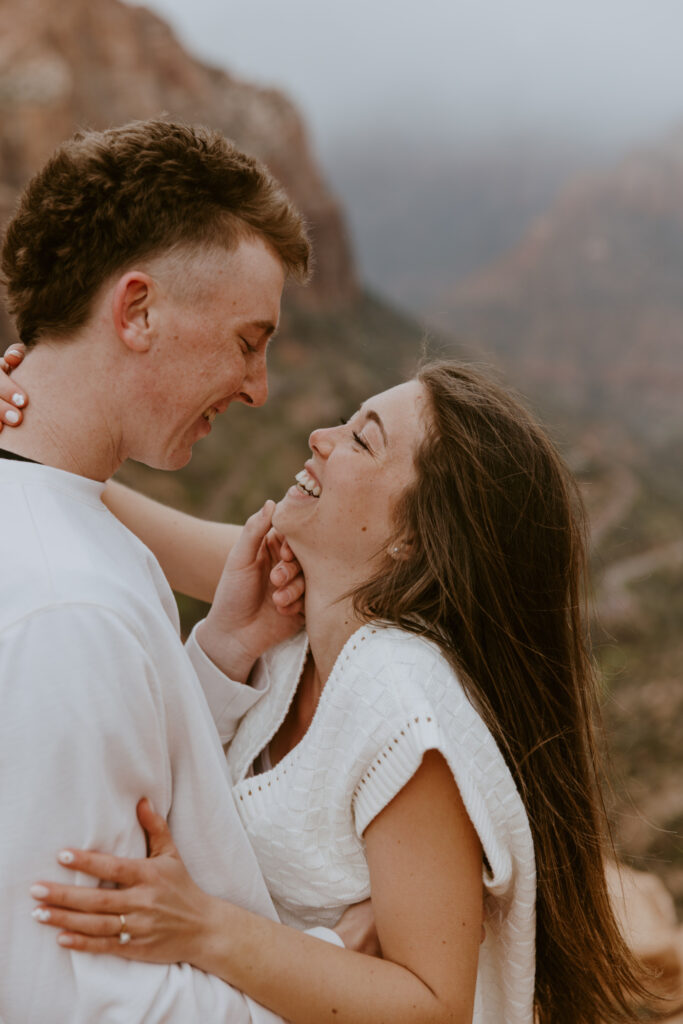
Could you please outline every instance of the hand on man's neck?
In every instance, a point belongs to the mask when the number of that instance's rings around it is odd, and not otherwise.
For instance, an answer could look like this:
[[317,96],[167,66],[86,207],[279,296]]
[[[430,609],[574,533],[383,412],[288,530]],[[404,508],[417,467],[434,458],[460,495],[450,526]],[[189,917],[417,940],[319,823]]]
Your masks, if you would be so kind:
[[3,431],[2,445],[5,449],[46,465],[95,480],[104,481],[116,471],[126,457],[111,382],[108,378],[104,346],[81,337],[70,340],[43,340],[30,350],[14,377],[31,398],[21,425],[16,429]]

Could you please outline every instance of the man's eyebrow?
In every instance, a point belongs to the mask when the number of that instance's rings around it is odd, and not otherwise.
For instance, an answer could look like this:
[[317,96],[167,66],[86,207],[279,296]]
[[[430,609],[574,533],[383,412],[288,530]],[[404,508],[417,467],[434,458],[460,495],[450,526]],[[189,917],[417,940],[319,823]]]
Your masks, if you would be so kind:
[[381,418],[378,413],[373,410],[368,410],[363,412],[367,420],[372,420],[378,425],[384,441],[385,446],[388,446],[388,438],[383,424]]
[[278,325],[269,320],[256,320],[252,321],[249,321],[246,327],[251,328],[256,328],[268,336],[273,335],[277,329]]

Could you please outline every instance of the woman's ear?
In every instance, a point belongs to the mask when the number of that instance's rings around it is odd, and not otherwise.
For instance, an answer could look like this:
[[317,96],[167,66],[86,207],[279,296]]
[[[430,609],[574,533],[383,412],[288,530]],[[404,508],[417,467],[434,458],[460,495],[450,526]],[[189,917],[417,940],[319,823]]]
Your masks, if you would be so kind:
[[401,540],[396,540],[391,543],[387,549],[387,552],[392,559],[396,561],[406,560],[412,554],[413,546],[413,542],[412,538],[405,538]]
[[137,352],[146,352],[150,347],[152,339],[152,329],[150,319],[150,314],[155,294],[155,284],[150,276],[140,271],[129,271],[117,281],[112,298],[112,312],[114,328],[120,340],[131,350]]

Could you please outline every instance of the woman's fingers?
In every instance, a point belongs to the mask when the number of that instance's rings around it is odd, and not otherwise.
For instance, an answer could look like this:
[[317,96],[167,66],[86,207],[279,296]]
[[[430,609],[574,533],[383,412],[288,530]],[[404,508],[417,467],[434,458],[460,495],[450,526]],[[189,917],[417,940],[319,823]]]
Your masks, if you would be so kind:
[[130,908],[130,900],[126,889],[111,889],[88,886],[68,886],[57,883],[41,882],[31,886],[29,891],[32,897],[42,904],[49,904],[50,908],[61,907],[82,913],[118,915]]
[[156,813],[149,799],[144,797],[137,805],[137,813],[138,819],[147,836],[148,856],[153,857],[175,852],[175,846],[165,819],[160,815]]
[[3,360],[13,369],[17,367],[22,361],[26,352],[24,345],[21,343],[17,343],[11,346],[4,352]]
[[127,959],[141,959],[138,947],[134,946],[131,950],[132,942],[127,944],[121,944],[117,938],[92,937],[70,932],[63,932],[57,938],[57,942],[62,946],[77,951],[98,954],[105,954],[118,956]]
[[145,880],[145,872],[146,860],[128,859],[90,851],[68,849],[60,851],[57,858],[60,864],[68,868],[123,887],[128,887],[139,883]]
[[0,432],[4,425],[11,426],[18,426],[24,417],[22,411],[28,403],[28,399],[22,388],[8,375],[23,359],[23,346],[13,346],[6,351],[4,357],[0,357]]
[[[115,937],[119,942],[119,935],[124,929],[119,915],[81,913],[52,906],[44,906],[40,905],[32,913],[33,918],[40,923],[63,929],[65,931],[98,937],[110,938]],[[133,928],[130,921],[125,915],[126,931]]]
[[10,426],[17,426],[23,419],[23,410],[28,403],[25,393],[7,377],[0,373],[0,430],[3,424]]

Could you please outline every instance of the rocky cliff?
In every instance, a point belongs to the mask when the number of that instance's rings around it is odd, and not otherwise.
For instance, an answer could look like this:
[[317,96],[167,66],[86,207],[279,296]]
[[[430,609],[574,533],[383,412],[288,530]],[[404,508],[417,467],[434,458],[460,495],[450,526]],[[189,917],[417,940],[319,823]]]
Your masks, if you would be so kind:
[[657,441],[683,430],[683,292],[683,129],[657,147],[634,154],[610,171],[578,182],[565,191],[545,215],[535,221],[519,244],[487,269],[468,278],[447,296],[452,325],[461,335],[476,338],[487,349],[499,355],[518,383],[535,394],[551,394],[582,415],[618,417]]
[[353,301],[357,291],[353,264],[339,206],[323,181],[310,152],[302,120],[292,104],[280,92],[254,87],[188,56],[165,22],[142,7],[132,7],[117,0],[0,0],[0,218],[4,221],[20,188],[56,145],[80,126],[100,128],[138,118],[164,115],[211,124],[266,162],[307,217],[316,246],[316,274],[307,290],[295,290],[291,298],[296,305],[315,310],[330,310]]

